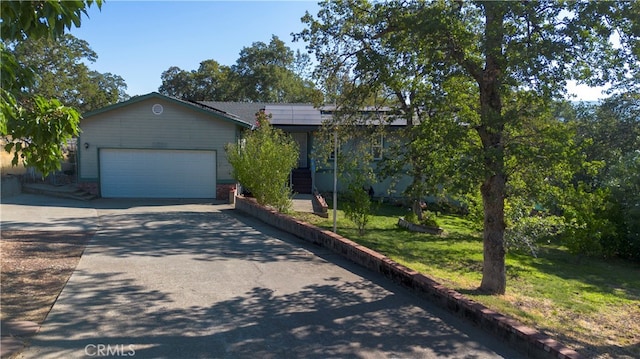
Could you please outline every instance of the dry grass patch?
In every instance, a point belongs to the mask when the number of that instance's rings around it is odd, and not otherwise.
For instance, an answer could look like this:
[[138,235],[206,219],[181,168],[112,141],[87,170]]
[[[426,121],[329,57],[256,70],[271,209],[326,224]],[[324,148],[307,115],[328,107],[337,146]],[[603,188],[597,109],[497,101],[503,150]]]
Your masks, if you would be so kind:
[[93,236],[94,232],[40,231],[3,231],[1,235],[0,248],[2,254],[1,269],[1,279],[0,318],[4,321],[32,321],[38,323],[43,322],[55,301],[77,265],[87,243]]

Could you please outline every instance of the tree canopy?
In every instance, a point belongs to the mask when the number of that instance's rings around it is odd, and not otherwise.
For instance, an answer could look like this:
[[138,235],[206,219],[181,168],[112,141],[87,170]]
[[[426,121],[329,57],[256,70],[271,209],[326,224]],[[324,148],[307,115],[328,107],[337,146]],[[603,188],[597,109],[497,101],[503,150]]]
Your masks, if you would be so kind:
[[172,66],[161,74],[162,84],[159,89],[160,93],[188,100],[267,102],[310,102],[318,99],[319,94],[315,89],[313,83],[303,77],[304,71],[308,58],[307,54],[295,53],[289,48],[278,37],[273,36],[269,43],[259,42],[253,43],[251,47],[246,47],[242,49],[235,64],[231,66],[222,65],[212,59],[201,62],[197,70],[188,71]]
[[21,66],[33,70],[35,74],[33,84],[22,88],[17,100],[22,102],[38,94],[46,98],[56,98],[64,105],[78,109],[82,113],[101,108],[130,98],[125,91],[127,86],[123,78],[117,75],[90,70],[86,63],[95,62],[98,56],[90,47],[88,43],[69,34],[66,34],[56,39],[28,39],[16,43],[10,51]]
[[64,105],[56,99],[48,99],[40,95],[35,95],[26,100],[19,100],[23,89],[32,87],[36,80],[34,69],[23,66],[7,48],[7,44],[14,42],[22,42],[28,40],[55,39],[60,37],[73,26],[80,26],[83,15],[87,15],[86,9],[94,4],[101,8],[102,0],[68,1],[0,1],[0,7],[2,42],[0,46],[1,61],[0,66],[0,134],[7,142],[4,148],[9,152],[14,151],[13,165],[17,164],[20,157],[24,160],[25,164],[33,166],[45,175],[60,168],[60,160],[62,156],[62,145],[70,138],[77,135],[80,115],[77,110]]
[[[372,98],[383,98],[393,102],[413,127],[419,128],[424,124],[441,134],[433,136],[428,132],[417,132],[412,138],[419,142],[441,137],[451,127],[436,124],[454,123],[473,132],[454,131],[460,135],[445,137],[466,149],[472,176],[466,178],[481,194],[483,208],[484,260],[481,289],[491,293],[504,293],[506,288],[505,257],[505,200],[510,195],[512,180],[523,176],[514,170],[538,159],[568,161],[568,155],[575,151],[567,141],[564,149],[547,145],[535,137],[545,133],[556,138],[558,145],[565,134],[556,130],[559,122],[549,118],[550,104],[565,94],[566,81],[572,79],[591,85],[610,83],[619,91],[637,90],[640,49],[640,6],[638,2],[494,2],[398,1],[371,3],[366,0],[324,1],[316,18],[308,13],[303,19],[308,28],[295,37],[309,42],[308,48],[316,55],[319,65],[315,73],[326,92],[343,109],[369,105]],[[434,163],[448,163],[442,169],[453,175],[461,169],[458,162],[447,162],[446,151],[424,152],[427,147],[420,146],[412,156],[429,155]],[[544,177],[536,177],[530,172],[526,180],[545,181]]]

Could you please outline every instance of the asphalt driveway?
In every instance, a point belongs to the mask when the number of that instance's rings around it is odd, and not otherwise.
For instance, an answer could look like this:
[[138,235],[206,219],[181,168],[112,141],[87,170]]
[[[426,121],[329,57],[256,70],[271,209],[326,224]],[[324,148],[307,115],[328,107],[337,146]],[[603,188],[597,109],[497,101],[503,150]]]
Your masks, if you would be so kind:
[[[386,279],[352,264],[338,256],[240,214],[227,205],[205,203],[157,201],[97,200],[90,203],[96,208],[68,205],[69,215],[65,222],[59,212],[53,221],[59,225],[97,226],[96,236],[87,247],[76,269],[29,348],[23,354],[23,358],[77,358],[111,356],[145,358],[512,358],[522,356],[495,338],[424,301]],[[21,224],[38,227],[38,219],[34,217]],[[21,226],[20,220],[10,220],[11,226]]]

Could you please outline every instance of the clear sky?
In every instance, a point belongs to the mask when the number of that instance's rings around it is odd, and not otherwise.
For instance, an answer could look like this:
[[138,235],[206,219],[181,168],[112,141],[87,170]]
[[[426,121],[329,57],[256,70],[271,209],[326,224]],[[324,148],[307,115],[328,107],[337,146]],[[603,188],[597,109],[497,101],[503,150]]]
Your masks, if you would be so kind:
[[[95,5],[89,9],[89,18],[83,18],[81,28],[71,29],[71,34],[88,42],[93,50],[98,54],[98,60],[89,67],[102,73],[109,72],[123,77],[128,86],[127,93],[132,96],[146,94],[157,90],[161,83],[160,75],[171,66],[177,66],[188,71],[197,69],[201,61],[212,59],[224,65],[234,65],[242,48],[247,47],[258,41],[268,43],[272,35],[276,35],[292,49],[304,49],[304,43],[293,43],[291,33],[298,33],[305,28],[300,19],[308,11],[315,16],[319,8],[316,1],[126,1],[106,0],[99,11]],[[593,101],[604,97],[599,89],[570,86],[569,91],[578,95],[577,100]]]
[[105,0],[100,11],[94,4],[89,11],[89,18],[84,17],[80,28],[71,29],[70,33],[79,38],[85,40],[98,55],[98,60],[89,67],[102,73],[109,72],[123,77],[128,86],[127,93],[132,96],[157,91],[161,83],[160,75],[171,66],[177,66],[188,71],[197,69],[201,61],[212,59],[224,65],[231,65],[235,63],[242,48],[247,47],[258,41],[268,43],[273,35],[277,36],[291,48],[304,50],[304,42],[293,43],[291,33],[303,31],[304,26],[300,19],[307,10],[315,15],[319,9],[316,1],[113,1]]

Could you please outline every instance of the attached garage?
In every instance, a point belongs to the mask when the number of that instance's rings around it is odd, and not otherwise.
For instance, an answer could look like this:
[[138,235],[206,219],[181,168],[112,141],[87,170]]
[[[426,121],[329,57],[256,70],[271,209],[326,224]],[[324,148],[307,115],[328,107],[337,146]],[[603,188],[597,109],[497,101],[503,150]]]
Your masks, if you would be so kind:
[[85,114],[80,122],[81,132],[78,142],[78,185],[102,197],[115,198],[193,198],[228,199],[229,192],[235,189],[235,181],[232,176],[232,168],[226,157],[225,146],[230,143],[236,143],[241,133],[252,125],[236,116],[207,105],[181,100],[156,93],[141,96]]
[[100,154],[100,175],[101,195],[106,198],[216,198],[216,151],[192,150],[114,149],[101,149]]

